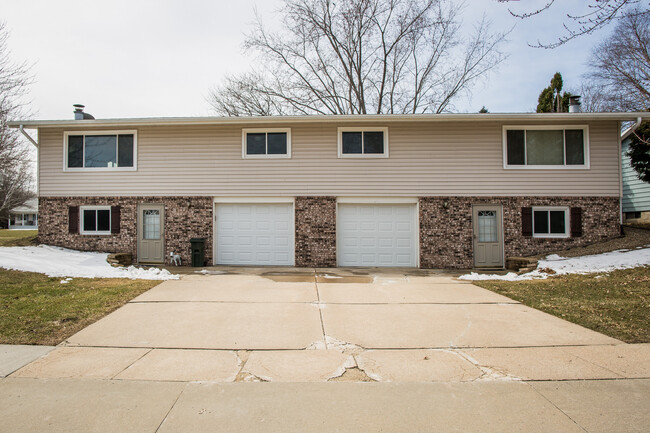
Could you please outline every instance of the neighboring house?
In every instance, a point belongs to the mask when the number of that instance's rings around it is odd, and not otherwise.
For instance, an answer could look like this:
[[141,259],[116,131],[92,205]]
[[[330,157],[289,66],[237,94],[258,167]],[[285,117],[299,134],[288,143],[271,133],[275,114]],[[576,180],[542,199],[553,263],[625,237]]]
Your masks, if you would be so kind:
[[38,230],[38,199],[34,198],[35,199],[30,199],[21,206],[14,208],[9,211],[9,223],[8,228],[12,230]]
[[11,126],[38,130],[38,182],[40,205],[39,242],[77,249],[132,253],[139,263],[168,263],[170,251],[181,255],[184,263],[190,263],[190,238],[206,237],[206,257],[208,264],[239,265],[290,265],[310,267],[359,266],[388,266],[438,268],[504,267],[506,257],[536,254],[600,241],[620,234],[620,122],[650,116],[646,113],[528,113],[516,114],[375,115],[71,120],[10,122]]
[[630,138],[628,137],[622,141],[622,184],[623,192],[622,201],[623,223],[650,223],[650,183],[644,182],[639,179],[636,172],[630,165],[630,159],[627,155],[629,148]]

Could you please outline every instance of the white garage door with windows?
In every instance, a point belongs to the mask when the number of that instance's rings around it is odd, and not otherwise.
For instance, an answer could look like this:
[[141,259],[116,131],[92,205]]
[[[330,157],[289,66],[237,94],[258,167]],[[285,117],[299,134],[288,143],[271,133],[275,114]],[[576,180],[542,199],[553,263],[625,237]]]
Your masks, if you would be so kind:
[[271,265],[292,266],[294,262],[294,217],[293,203],[224,203],[216,202],[215,207],[215,232],[216,240],[215,263],[225,265]]
[[347,266],[390,267],[416,267],[418,253],[416,204],[368,204],[338,203],[337,230],[338,266]]

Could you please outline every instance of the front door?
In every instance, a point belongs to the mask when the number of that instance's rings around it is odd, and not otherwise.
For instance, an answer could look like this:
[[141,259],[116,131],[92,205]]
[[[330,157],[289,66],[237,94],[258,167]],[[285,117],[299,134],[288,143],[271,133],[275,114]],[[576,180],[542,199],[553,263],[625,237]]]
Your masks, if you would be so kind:
[[138,263],[164,263],[164,205],[160,204],[140,204],[138,207],[138,216],[137,220],[138,226]]
[[502,222],[502,213],[501,206],[497,205],[475,205],[473,208],[473,227],[474,249],[474,266],[478,267],[499,268],[503,267],[503,245]]

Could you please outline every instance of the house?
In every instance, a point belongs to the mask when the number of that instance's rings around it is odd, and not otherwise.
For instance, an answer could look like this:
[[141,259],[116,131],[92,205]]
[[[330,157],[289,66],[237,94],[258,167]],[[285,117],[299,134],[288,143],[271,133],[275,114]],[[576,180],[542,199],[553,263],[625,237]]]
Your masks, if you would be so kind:
[[434,268],[504,267],[506,257],[530,255],[588,244],[620,235],[621,175],[620,122],[650,117],[650,113],[521,113],[513,114],[369,115],[319,116],[97,119],[10,122],[11,127],[38,130],[39,241],[43,243],[77,249],[132,253],[139,263],[168,263],[171,251],[180,254],[184,263],[190,263],[190,238],[205,237],[206,263],[229,265],[279,265],[308,267],[383,266]]
[[38,199],[34,198],[35,199],[30,199],[21,206],[13,208],[9,212],[9,221],[8,228],[11,230],[38,230]]
[[621,151],[622,171],[622,210],[624,223],[650,223],[650,184],[639,179],[636,172],[630,164],[630,158],[627,154],[631,138],[624,133],[623,138]]

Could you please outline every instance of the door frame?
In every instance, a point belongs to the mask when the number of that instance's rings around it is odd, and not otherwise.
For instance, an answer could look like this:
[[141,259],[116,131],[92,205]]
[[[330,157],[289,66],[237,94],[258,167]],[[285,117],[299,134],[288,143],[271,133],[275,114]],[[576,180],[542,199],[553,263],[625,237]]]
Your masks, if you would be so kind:
[[[477,226],[478,222],[475,218],[475,214],[480,210],[497,210],[497,226],[499,230],[499,239],[501,255],[501,262],[499,268],[503,268],[505,264],[504,228],[503,207],[501,204],[473,204],[472,207],[471,221],[472,227],[472,240],[473,264],[474,268],[479,268],[476,264],[476,247],[478,240]],[[492,266],[483,266],[483,268],[495,268]]]
[[[136,233],[137,263],[147,263],[164,264],[165,262],[166,247],[165,228],[165,207],[164,203],[137,203],[136,227],[137,227]],[[148,261],[140,261],[140,246],[141,236],[143,233],[142,228],[143,221],[141,215],[142,211],[147,207],[151,208],[155,208],[161,211],[161,231],[160,231],[162,250],[162,262]]]
[[415,265],[412,269],[418,269],[421,267],[420,258],[421,249],[420,226],[420,206],[418,197],[337,197],[336,203],[335,216],[336,237],[335,241],[336,255],[336,261],[337,267],[340,267],[340,249],[339,245],[340,241],[339,222],[339,204],[366,205],[415,205],[414,219],[415,239]]
[[[291,219],[293,238],[293,247],[291,250],[291,266],[295,266],[296,245],[295,232],[296,228],[295,219],[295,197],[240,197],[214,197],[212,206],[213,238],[212,264],[217,265],[218,244],[217,215],[217,205],[222,204],[291,204]],[[241,265],[244,266],[256,266],[254,265]]]

